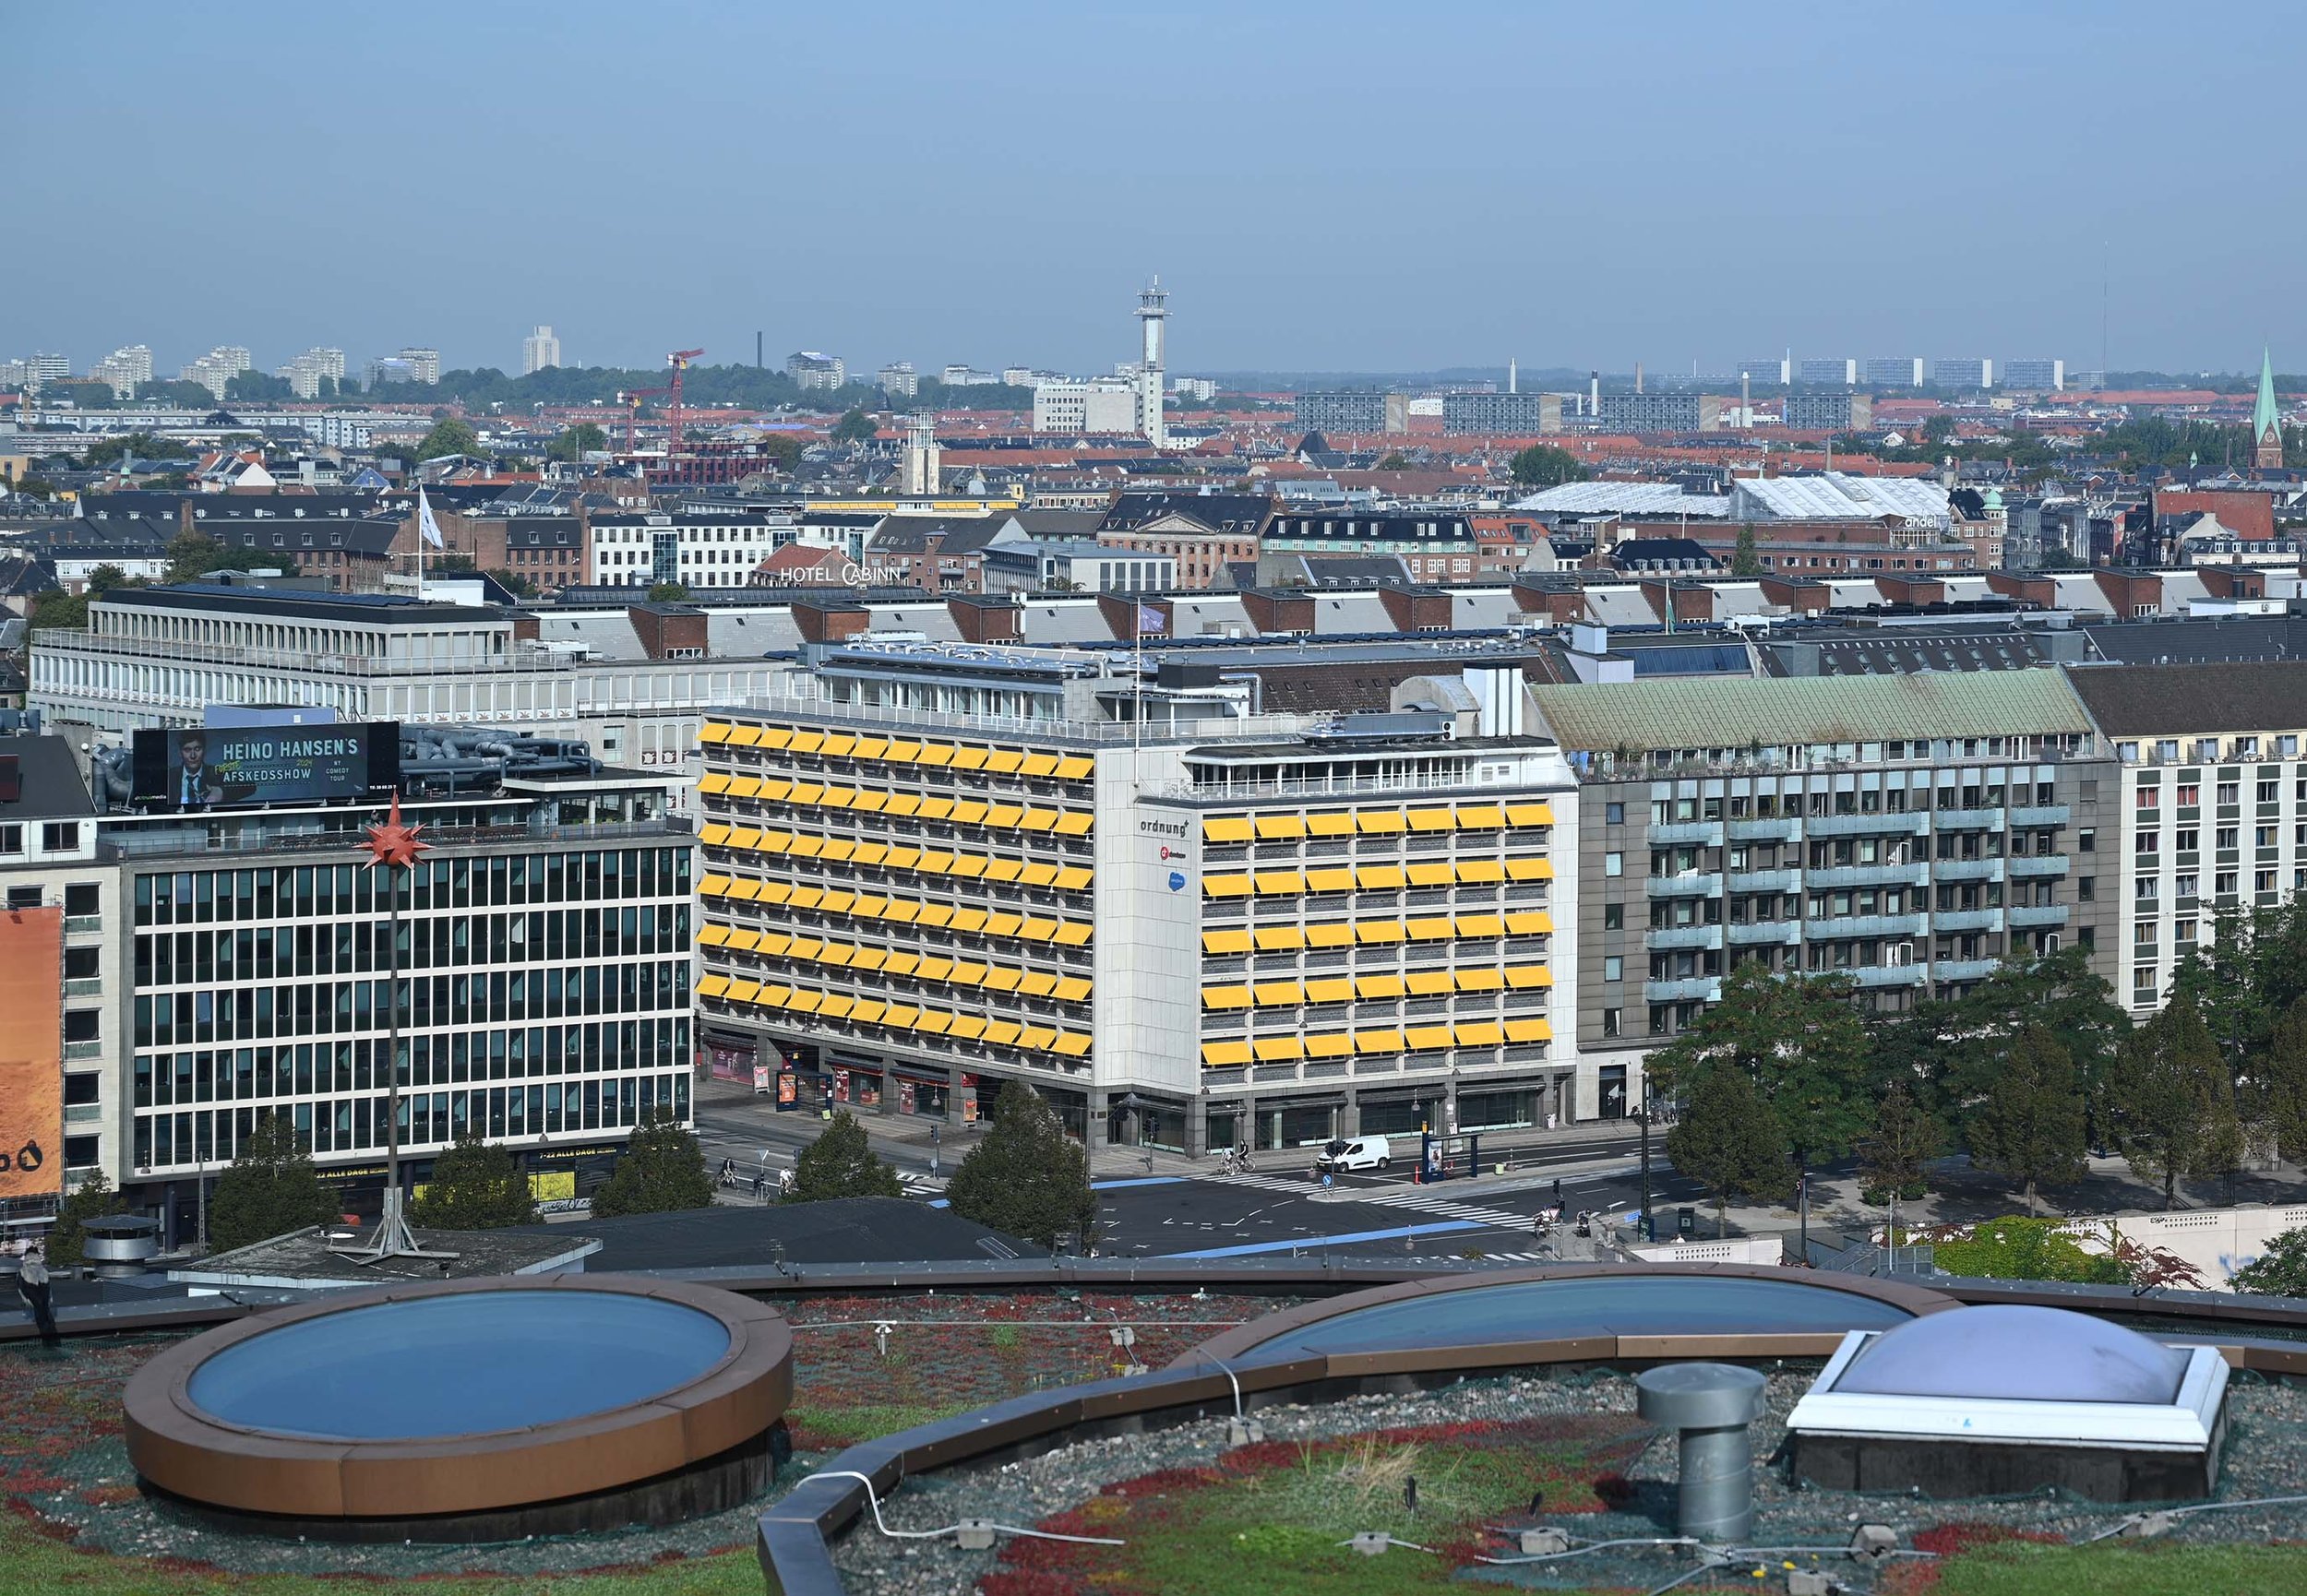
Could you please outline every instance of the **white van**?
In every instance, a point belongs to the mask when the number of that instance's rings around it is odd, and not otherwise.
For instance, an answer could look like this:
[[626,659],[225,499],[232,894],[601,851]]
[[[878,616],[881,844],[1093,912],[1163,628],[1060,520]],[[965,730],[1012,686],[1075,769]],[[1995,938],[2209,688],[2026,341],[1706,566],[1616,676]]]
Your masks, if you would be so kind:
[[1369,1136],[1347,1139],[1334,1139],[1326,1144],[1316,1161],[1316,1169],[1336,1172],[1345,1172],[1367,1169],[1387,1170],[1392,1162],[1388,1138],[1382,1136]]

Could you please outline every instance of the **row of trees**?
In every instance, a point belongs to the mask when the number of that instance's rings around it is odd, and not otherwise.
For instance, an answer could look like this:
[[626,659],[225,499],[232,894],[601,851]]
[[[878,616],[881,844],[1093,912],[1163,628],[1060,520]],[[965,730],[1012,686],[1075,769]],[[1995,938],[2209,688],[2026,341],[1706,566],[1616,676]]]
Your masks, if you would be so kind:
[[1788,1196],[1800,1172],[1855,1152],[1871,1196],[1921,1196],[1930,1161],[1957,1148],[2038,1209],[2040,1189],[2080,1180],[2092,1148],[2114,1149],[2173,1207],[2182,1181],[2231,1180],[2249,1159],[2270,1153],[2307,1161],[2307,907],[2297,899],[2278,907],[2220,913],[2208,944],[2180,965],[2168,1006],[2134,1029],[2080,946],[2007,962],[1959,1000],[1927,1000],[1900,1014],[1870,1015],[1858,1008],[1847,976],[1774,977],[1751,961],[1734,968],[1716,1005],[1648,1059],[1653,1095],[1680,1097],[1685,1107],[1666,1145],[1677,1168],[1709,1187],[1720,1213],[1733,1192],[1768,1200]]

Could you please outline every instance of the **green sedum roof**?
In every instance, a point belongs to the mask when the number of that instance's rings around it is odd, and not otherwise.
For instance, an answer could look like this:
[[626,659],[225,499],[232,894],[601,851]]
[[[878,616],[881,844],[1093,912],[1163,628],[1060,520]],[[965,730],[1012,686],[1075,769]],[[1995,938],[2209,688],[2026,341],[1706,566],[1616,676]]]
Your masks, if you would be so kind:
[[2092,729],[2081,703],[2057,670],[2027,669],[1998,672],[1938,672],[1857,677],[1676,679],[1618,684],[1579,684],[1532,687],[1539,714],[1566,750],[1602,752],[1727,748],[2088,732]]

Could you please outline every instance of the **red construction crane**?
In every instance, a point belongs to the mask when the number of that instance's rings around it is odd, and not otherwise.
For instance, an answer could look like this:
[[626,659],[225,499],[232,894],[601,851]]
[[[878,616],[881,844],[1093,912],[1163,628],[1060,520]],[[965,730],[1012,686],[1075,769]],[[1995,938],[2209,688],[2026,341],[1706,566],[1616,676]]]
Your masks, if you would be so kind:
[[627,408],[625,429],[625,450],[628,455],[633,451],[635,441],[635,424],[645,398],[675,391],[665,386],[625,392],[621,397]]
[[702,355],[703,349],[692,349],[672,352],[668,357],[672,371],[670,385],[671,438],[667,456],[678,453],[684,445],[682,385],[684,373],[691,361]]

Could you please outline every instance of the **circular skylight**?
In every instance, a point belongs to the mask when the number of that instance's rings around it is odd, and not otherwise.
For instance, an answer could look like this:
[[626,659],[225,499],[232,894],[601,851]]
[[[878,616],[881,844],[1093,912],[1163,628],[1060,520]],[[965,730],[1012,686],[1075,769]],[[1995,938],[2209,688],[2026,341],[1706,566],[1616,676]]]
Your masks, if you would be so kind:
[[1881,1333],[1858,1353],[1832,1388],[1839,1394],[2163,1405],[2176,1399],[2189,1354],[2086,1314],[2038,1306],[1981,1305],[1928,1314]]

